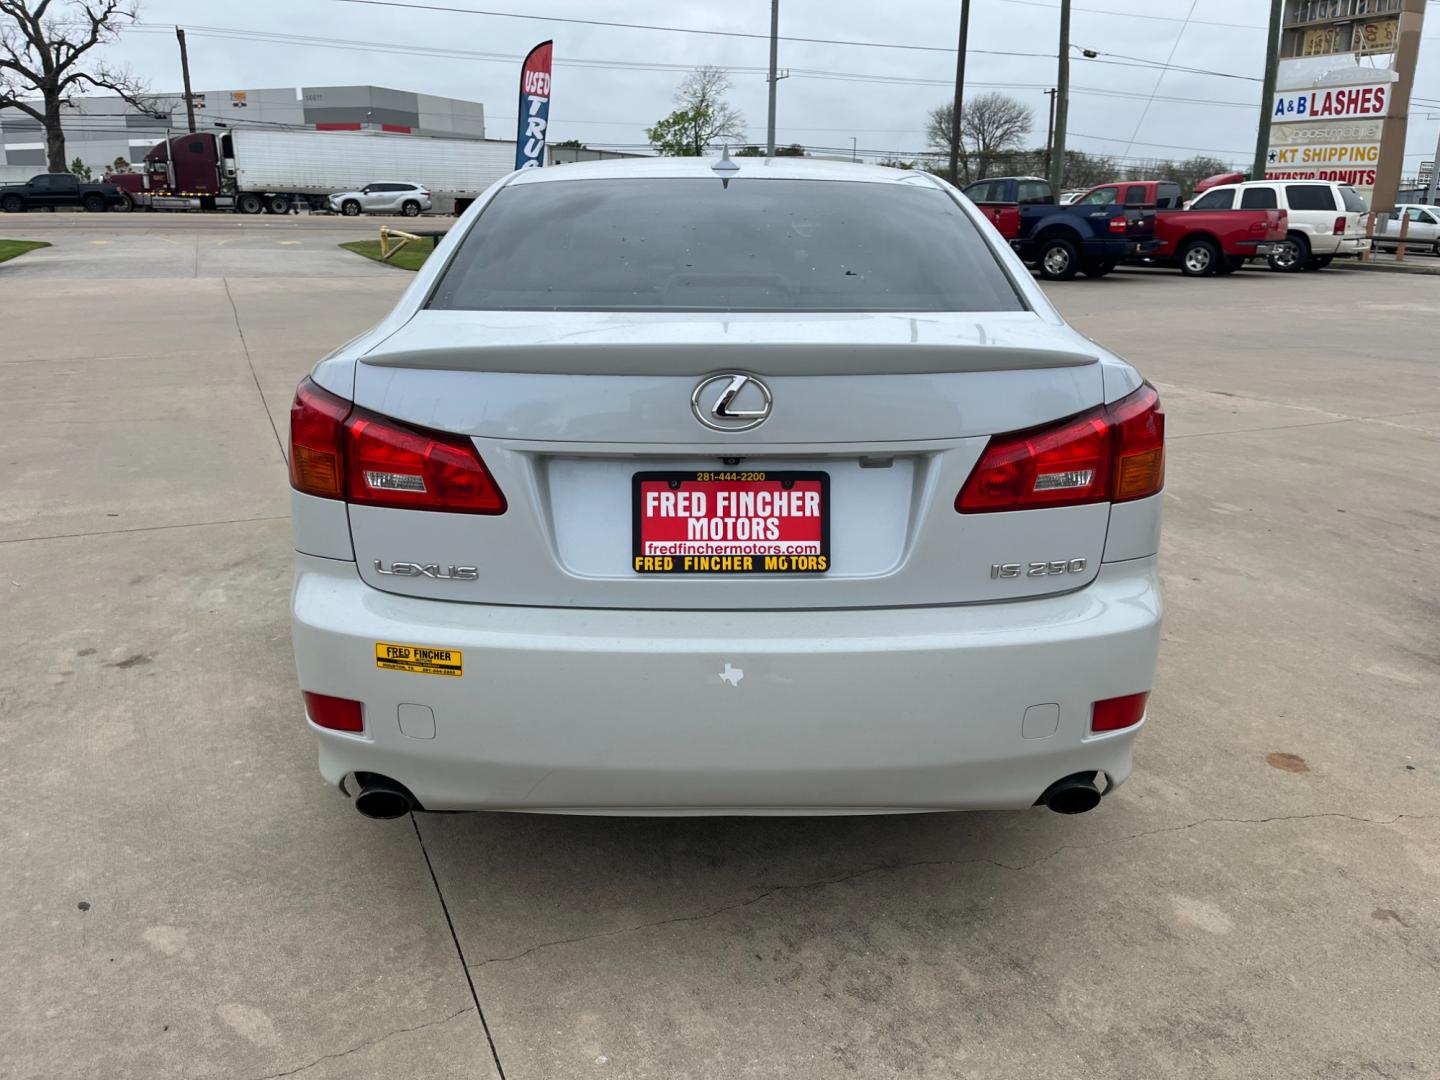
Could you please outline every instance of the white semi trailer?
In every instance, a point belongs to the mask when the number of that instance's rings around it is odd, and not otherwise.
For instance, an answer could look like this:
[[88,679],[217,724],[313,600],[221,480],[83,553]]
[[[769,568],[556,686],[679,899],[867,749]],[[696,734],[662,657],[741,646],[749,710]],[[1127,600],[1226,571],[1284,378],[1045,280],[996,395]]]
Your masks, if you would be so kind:
[[374,132],[239,129],[231,131],[176,134],[159,143],[146,156],[142,172],[111,174],[105,177],[128,195],[133,206],[160,209],[232,209],[241,213],[285,213],[297,205],[324,211],[329,194],[358,188],[377,181],[412,181],[429,188],[436,213],[458,213],[491,184],[514,169],[514,142],[447,139]]

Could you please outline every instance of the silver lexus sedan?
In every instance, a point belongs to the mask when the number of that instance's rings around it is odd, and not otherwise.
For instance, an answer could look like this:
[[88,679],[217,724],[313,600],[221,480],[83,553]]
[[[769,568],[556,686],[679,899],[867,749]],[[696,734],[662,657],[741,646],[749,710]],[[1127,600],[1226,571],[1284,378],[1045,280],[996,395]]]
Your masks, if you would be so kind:
[[959,192],[929,174],[796,159],[608,161],[518,172],[497,183],[458,221],[388,317],[317,364],[295,393],[289,440],[296,556],[292,635],[307,720],[319,743],[321,773],[370,817],[475,809],[601,814],[828,814],[1046,806],[1066,814],[1089,810],[1127,777],[1155,666],[1161,615],[1156,569],[1164,469],[1163,416],[1156,392],[1131,366],[1067,326],[999,236]]

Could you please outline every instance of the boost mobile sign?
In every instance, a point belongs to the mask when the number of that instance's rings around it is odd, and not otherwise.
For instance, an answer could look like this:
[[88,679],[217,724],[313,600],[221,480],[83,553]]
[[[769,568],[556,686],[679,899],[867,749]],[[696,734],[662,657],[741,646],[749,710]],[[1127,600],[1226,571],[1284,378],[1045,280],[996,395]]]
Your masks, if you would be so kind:
[[1388,84],[1349,86],[1282,91],[1276,94],[1271,116],[1272,123],[1288,123],[1304,121],[1380,118],[1388,115],[1392,87]]
[[548,40],[532,48],[522,66],[520,86],[515,167],[519,169],[541,167],[544,163],[551,89],[552,41]]

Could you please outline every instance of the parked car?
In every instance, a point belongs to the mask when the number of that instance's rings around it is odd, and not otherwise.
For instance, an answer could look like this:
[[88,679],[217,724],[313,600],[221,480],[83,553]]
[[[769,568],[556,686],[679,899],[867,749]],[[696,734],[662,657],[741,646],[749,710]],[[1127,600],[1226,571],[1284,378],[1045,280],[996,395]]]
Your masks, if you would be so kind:
[[1182,209],[1182,189],[1173,182],[1146,180],[1114,182],[1091,189],[1077,201],[1085,206],[1119,204],[1156,210],[1155,227],[1157,245],[1143,260],[1148,263],[1178,267],[1188,276],[1226,275],[1240,269],[1249,257],[1268,256],[1287,235],[1287,211],[1275,209],[1276,195],[1263,189],[1246,192],[1241,200],[1243,208],[1218,210]]
[[1052,280],[1068,280],[1081,272],[1096,278],[1110,273],[1121,260],[1154,250],[1154,211],[1113,205],[1082,205],[1082,200],[1068,206],[1057,205],[1049,182],[1037,177],[1005,177],[979,180],[963,190],[1026,263],[1032,264],[1041,277]]
[[1289,180],[1234,183],[1211,187],[1191,203],[1191,210],[1278,209],[1287,211],[1287,236],[1273,246],[1267,260],[1272,269],[1285,272],[1323,269],[1337,257],[1354,257],[1373,246],[1365,235],[1364,220],[1368,208],[1353,187],[1332,182]]
[[357,191],[342,192],[331,195],[328,200],[331,211],[348,216],[354,216],[364,213],[377,213],[400,214],[404,216],[417,216],[432,209],[431,191],[419,184],[406,182],[378,182],[372,183]]
[[113,185],[106,183],[83,182],[70,173],[48,173],[34,176],[25,183],[0,187],[0,212],[13,213],[36,209],[63,207],[77,207],[94,212],[102,212],[115,207],[129,209],[128,199]]
[[1422,251],[1427,248],[1436,255],[1440,257],[1440,208],[1419,204],[1397,204],[1395,216],[1387,219],[1376,228],[1373,240],[1374,246],[1392,248],[1399,247],[1403,219],[1408,219],[1408,224],[1405,228],[1405,243],[1408,251]]
[[1058,205],[1071,205],[1085,193],[1084,189],[1061,192],[1058,201]]
[[289,432],[296,575],[292,596],[295,661],[322,774],[374,818],[416,809],[705,814],[871,812],[1045,806],[1068,814],[1089,809],[1127,776],[1155,665],[1161,614],[1156,568],[1165,446],[1159,397],[1134,368],[1070,327],[975,207],[940,179],[922,173],[804,159],[657,159],[517,171],[498,183],[457,222],[388,317],[316,365],[296,391]]

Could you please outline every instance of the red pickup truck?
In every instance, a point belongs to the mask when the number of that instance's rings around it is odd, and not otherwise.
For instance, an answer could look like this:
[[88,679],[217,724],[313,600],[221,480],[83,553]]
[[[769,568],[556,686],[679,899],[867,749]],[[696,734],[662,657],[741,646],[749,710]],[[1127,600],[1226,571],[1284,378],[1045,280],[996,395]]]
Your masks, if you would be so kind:
[[1123,205],[1134,209],[1155,209],[1155,236],[1158,246],[1144,256],[1150,263],[1177,266],[1189,277],[1232,273],[1242,267],[1247,258],[1268,255],[1274,244],[1287,238],[1287,211],[1280,209],[1213,210],[1183,210],[1179,185],[1163,181],[1110,182],[1092,189],[1072,204],[1096,206]]

